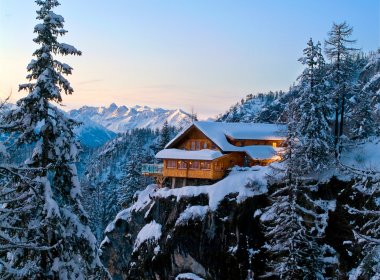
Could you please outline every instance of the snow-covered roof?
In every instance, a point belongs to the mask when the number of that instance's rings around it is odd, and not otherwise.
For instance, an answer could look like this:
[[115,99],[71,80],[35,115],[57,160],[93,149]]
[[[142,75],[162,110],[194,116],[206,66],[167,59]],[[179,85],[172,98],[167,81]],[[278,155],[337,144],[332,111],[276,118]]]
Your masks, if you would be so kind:
[[191,151],[176,149],[165,149],[158,152],[155,157],[157,158],[164,159],[176,159],[197,160],[214,160],[224,155],[219,151],[206,149],[195,151]]
[[283,150],[281,149],[283,148],[274,148],[273,146],[265,145],[252,145],[254,146],[239,147],[243,150],[253,159],[261,160],[264,159],[270,159],[274,157]]
[[240,147],[235,146],[228,142],[227,136],[231,137],[235,139],[244,140],[250,139],[255,140],[285,140],[286,125],[269,124],[261,123],[231,123],[219,122],[201,121],[197,121],[180,132],[173,140],[169,142],[165,148],[173,148],[173,145],[189,131],[192,127],[196,127],[220,148],[224,152],[242,151]]
[[[176,149],[165,149],[158,152],[155,157],[161,159],[172,159],[195,160],[213,160],[223,156],[223,154],[219,151],[206,149],[195,151],[184,150]],[[260,160],[271,159],[277,155],[282,151],[282,148],[275,148],[271,146],[267,145],[252,145],[254,146],[235,147],[235,152],[243,152],[253,159]]]

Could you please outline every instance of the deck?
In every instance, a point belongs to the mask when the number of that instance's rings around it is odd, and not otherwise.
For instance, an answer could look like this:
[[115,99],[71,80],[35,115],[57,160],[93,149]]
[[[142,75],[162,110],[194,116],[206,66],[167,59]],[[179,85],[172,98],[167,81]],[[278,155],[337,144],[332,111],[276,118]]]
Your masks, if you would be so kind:
[[154,177],[159,176],[163,176],[163,164],[142,164],[142,168],[141,171],[142,175],[146,176],[150,176]]

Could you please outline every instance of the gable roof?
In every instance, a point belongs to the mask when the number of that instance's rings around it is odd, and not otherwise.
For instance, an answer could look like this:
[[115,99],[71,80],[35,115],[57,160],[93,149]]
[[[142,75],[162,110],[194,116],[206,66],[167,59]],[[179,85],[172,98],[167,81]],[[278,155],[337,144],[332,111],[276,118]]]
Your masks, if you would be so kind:
[[286,125],[282,125],[261,123],[230,123],[220,122],[200,121],[196,121],[182,131],[171,141],[167,144],[165,148],[173,148],[176,143],[185,136],[190,129],[194,127],[201,131],[204,135],[217,145],[223,152],[232,152],[237,151],[241,152],[243,147],[238,147],[233,145],[228,142],[227,137],[231,137],[235,139],[244,140],[252,139],[253,140],[285,140],[285,134],[287,127]]

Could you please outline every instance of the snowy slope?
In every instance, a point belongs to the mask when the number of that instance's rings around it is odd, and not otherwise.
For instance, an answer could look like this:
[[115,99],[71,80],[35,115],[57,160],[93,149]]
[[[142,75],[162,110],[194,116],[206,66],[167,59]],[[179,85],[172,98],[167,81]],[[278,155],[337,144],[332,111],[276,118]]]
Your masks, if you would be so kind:
[[253,95],[251,94],[247,95],[245,99],[241,100],[241,102],[234,105],[230,107],[228,111],[220,115],[217,119],[224,122],[252,122],[256,120],[259,115],[276,101],[280,96],[284,94],[283,92],[270,92],[266,94],[259,93],[261,94]]
[[85,106],[79,109],[69,111],[70,116],[75,119],[86,119],[98,124],[114,132],[125,132],[131,129],[138,128],[149,128],[153,129],[160,128],[160,130],[167,119],[169,125],[177,127],[177,128],[186,126],[191,122],[191,118],[189,114],[181,110],[169,110],[158,108],[151,108],[147,106],[137,106],[133,107],[119,106],[114,103],[107,107],[93,107]]
[[91,148],[96,148],[101,146],[110,140],[116,137],[116,133],[115,133],[100,125],[90,119],[86,117],[79,117],[75,119],[81,123],[81,125],[73,130],[82,145]]

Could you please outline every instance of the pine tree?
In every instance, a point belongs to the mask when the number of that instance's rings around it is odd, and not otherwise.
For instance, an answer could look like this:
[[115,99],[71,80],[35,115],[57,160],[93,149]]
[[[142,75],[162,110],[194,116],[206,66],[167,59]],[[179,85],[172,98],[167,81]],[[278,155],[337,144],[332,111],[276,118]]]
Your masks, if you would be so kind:
[[350,116],[350,135],[352,139],[357,140],[362,140],[367,138],[375,134],[375,121],[373,116],[373,112],[375,111],[372,100],[373,99],[370,93],[363,87],[359,88],[355,86],[354,95],[350,100],[351,105]]
[[319,41],[315,46],[311,38],[306,49],[304,49],[304,56],[299,60],[307,67],[300,77],[302,85],[302,89],[299,98],[294,101],[299,106],[295,106],[299,111],[297,115],[298,119],[297,123],[298,143],[299,148],[295,151],[300,159],[299,168],[302,167],[303,172],[307,173],[319,171],[327,166],[330,158],[332,143],[331,134],[328,120],[328,116],[330,112],[330,108],[326,94],[325,84],[323,74],[325,64]]
[[120,192],[118,201],[120,206],[124,207],[128,207],[132,202],[135,193],[142,188],[141,175],[141,158],[136,154],[130,157],[129,161],[127,162],[125,172],[124,170],[125,175],[122,179],[122,184]]
[[379,201],[380,195],[380,172],[362,169],[364,170],[355,169],[345,166],[346,169],[353,175],[355,175],[355,183],[352,188],[350,198],[351,198],[345,206],[352,218],[353,232],[358,244],[361,248],[360,257],[355,269],[353,269],[349,279],[355,280],[368,279],[380,279],[380,232],[379,234],[380,222]]
[[[53,9],[59,5],[58,0],[36,0],[37,5],[41,7],[37,12],[37,19],[42,22],[35,26],[34,31],[37,35],[34,41],[40,46],[33,54],[36,58],[31,61],[27,67],[29,83],[20,85],[20,90],[28,90],[28,95],[17,102],[17,108],[4,116],[6,130],[14,135],[16,148],[28,143],[36,143],[32,155],[25,163],[24,168],[30,170],[26,176],[36,187],[31,191],[15,184],[11,187],[21,197],[30,196],[27,202],[33,210],[33,219],[24,219],[28,213],[19,212],[20,220],[24,222],[18,226],[32,229],[24,233],[16,233],[14,238],[29,239],[33,236],[34,246],[10,248],[7,259],[1,259],[4,268],[0,275],[4,279],[98,279],[107,275],[99,259],[95,239],[88,225],[88,219],[81,204],[81,190],[78,179],[75,164],[79,147],[72,130],[77,124],[51,103],[62,104],[62,91],[66,94],[72,94],[73,90],[69,82],[63,75],[69,75],[73,71],[70,66],[55,59],[54,55],[81,55],[80,51],[70,45],[58,42],[58,37],[64,35],[67,31],[63,29],[64,18],[54,13]],[[15,211],[19,206],[17,202],[11,202],[6,206]]]
[[327,56],[331,61],[331,65],[329,71],[330,80],[333,82],[333,91],[332,98],[334,99],[335,107],[334,137],[335,155],[337,158],[340,149],[338,146],[339,139],[343,134],[346,103],[346,96],[349,91],[351,86],[350,81],[351,70],[348,66],[347,62],[352,54],[357,49],[348,46],[356,42],[356,40],[349,39],[352,34],[353,30],[346,22],[339,24],[334,23],[332,29],[328,34],[329,38],[325,42],[325,52]]
[[164,149],[167,144],[169,143],[170,139],[170,131],[169,126],[167,120],[166,120],[160,132],[160,145],[159,143],[160,150]]
[[[327,224],[322,225],[324,220],[321,216],[327,214],[326,211],[319,215],[317,213],[316,208],[310,207],[309,209],[304,206],[305,202],[305,188],[297,181],[292,182],[288,180],[285,186],[276,190],[270,197],[271,204],[261,218],[267,242],[264,247],[267,251],[268,257],[266,277],[276,277],[276,279],[329,279],[330,275],[325,274],[327,269],[334,270],[336,263],[329,261],[328,257],[334,260],[336,251],[328,245],[320,244],[321,237],[323,237],[324,231]],[[338,274],[333,272],[332,279]],[[318,232],[313,228],[319,228]],[[319,206],[317,210],[322,210]]]
[[101,190],[101,218],[100,225],[101,231],[101,235],[97,236],[98,240],[102,240],[104,237],[104,230],[110,222],[114,219],[116,215],[120,210],[121,208],[118,203],[118,195],[120,190],[116,188],[117,184],[116,185],[117,179],[111,171],[106,180],[102,183],[100,188]]
[[[289,103],[285,111],[288,127],[286,138],[286,149],[283,157],[285,178],[285,183],[280,189],[276,189],[270,197],[271,203],[261,217],[267,242],[265,246],[269,259],[267,277],[273,277],[281,279],[325,279],[326,268],[334,265],[326,262],[323,256],[334,255],[335,251],[330,247],[320,243],[327,225],[324,221],[328,211],[308,196],[309,188],[305,183],[305,168],[308,168],[306,174],[316,168],[311,162],[311,149],[317,139],[307,138],[312,136],[308,130],[316,126],[312,124],[318,115],[311,113],[313,106],[318,104],[310,104],[311,88],[315,89],[319,82],[319,77],[315,72],[324,61],[318,57],[319,50],[310,39],[305,52],[305,59],[300,60],[310,65],[301,77],[300,94]],[[305,116],[304,112],[312,115]],[[319,137],[317,134],[312,137]]]

